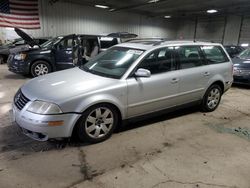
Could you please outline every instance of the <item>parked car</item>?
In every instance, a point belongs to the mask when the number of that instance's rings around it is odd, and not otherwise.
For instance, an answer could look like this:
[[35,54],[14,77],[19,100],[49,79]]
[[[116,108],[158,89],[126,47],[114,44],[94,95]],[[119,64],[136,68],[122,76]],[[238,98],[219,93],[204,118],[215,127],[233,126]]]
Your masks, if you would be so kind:
[[70,137],[73,133],[82,141],[94,143],[102,141],[110,137],[114,129],[119,126],[122,120],[129,119],[165,109],[174,109],[175,107],[190,104],[200,104],[203,110],[209,112],[214,111],[219,105],[223,93],[229,89],[233,81],[232,71],[233,64],[224,49],[220,44],[210,43],[177,41],[165,42],[154,41],[146,42],[147,41],[136,42],[130,42],[117,45],[100,54],[82,66],[46,75],[32,79],[21,87],[14,97],[13,109],[14,119],[17,124],[23,131],[28,136],[37,140],[45,141],[51,138],[66,137]]
[[[9,70],[16,73],[23,74],[30,74],[34,77],[50,73],[56,71],[75,67],[75,66],[86,63],[89,59],[95,56],[100,52],[104,51],[110,47],[117,44],[121,42],[120,38],[110,37],[112,36],[96,35],[80,35],[73,34],[65,36],[59,36],[52,39],[43,44],[37,49],[33,49],[21,50],[14,53],[9,56],[8,63]],[[32,46],[36,44],[31,37],[19,29],[15,29],[18,35],[24,39],[28,43]],[[126,32],[120,35],[126,36]]]
[[233,58],[238,55],[243,51],[245,50],[245,48],[241,46],[231,45],[228,45],[224,46],[224,47],[228,53],[231,58]]
[[[12,42],[8,44],[0,46],[0,64],[6,63],[9,55],[10,54],[10,50],[17,47],[18,46],[23,46],[28,44],[21,38],[17,38],[19,39],[16,39]],[[40,45],[49,40],[49,38],[36,38],[34,39],[38,45]]]
[[246,49],[241,53],[239,55],[232,59],[234,66],[234,74],[233,72],[234,78],[234,83],[236,83],[250,85],[250,49]]

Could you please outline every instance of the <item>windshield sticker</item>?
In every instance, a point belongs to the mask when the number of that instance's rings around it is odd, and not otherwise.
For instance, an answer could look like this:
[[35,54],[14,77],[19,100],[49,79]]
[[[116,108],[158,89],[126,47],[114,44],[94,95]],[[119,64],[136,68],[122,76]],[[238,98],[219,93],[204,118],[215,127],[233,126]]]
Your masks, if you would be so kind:
[[128,50],[127,53],[130,54],[141,55],[143,52],[144,51],[138,50]]

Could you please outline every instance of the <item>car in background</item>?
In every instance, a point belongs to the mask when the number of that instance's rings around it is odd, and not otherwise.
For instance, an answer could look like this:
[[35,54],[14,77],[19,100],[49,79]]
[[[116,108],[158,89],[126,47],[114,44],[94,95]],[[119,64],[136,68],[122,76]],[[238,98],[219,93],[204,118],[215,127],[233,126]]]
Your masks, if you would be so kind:
[[[9,55],[10,54],[10,50],[19,46],[24,46],[28,44],[21,38],[17,38],[19,39],[16,39],[12,42],[8,44],[0,46],[0,64],[6,63]],[[34,39],[38,45],[40,45],[44,43],[50,39],[51,38],[42,37],[44,38],[36,38]]]
[[32,79],[21,87],[14,97],[13,106],[13,118],[24,134],[36,140],[45,141],[52,138],[70,137],[73,133],[81,141],[85,141],[93,143],[100,142],[110,137],[114,129],[124,120],[145,115],[167,109],[176,109],[177,107],[189,105],[200,105],[203,111],[211,112],[217,108],[220,102],[222,96],[231,86],[233,80],[232,73],[232,63],[230,58],[220,44],[188,41],[152,41],[147,41],[123,43],[114,46],[92,59],[84,65],[70,69],[53,73]]
[[233,77],[234,75],[234,83],[250,85],[250,48],[249,48],[245,50],[237,56],[232,59],[234,66]]
[[[34,77],[50,73],[56,71],[75,67],[85,63],[91,58],[95,56],[99,53],[106,50],[110,47],[117,44],[121,43],[120,37],[132,36],[130,33],[120,33],[119,37],[111,37],[115,35],[114,33],[107,36],[103,35],[87,35],[73,34],[65,36],[59,36],[52,39],[39,46],[39,48],[34,49],[30,49],[17,51],[9,56],[8,63],[9,70],[16,73],[23,74],[30,74]],[[23,38],[31,46],[35,46],[36,42],[28,35],[19,29],[15,28],[15,30],[19,36]]]
[[245,48],[241,46],[231,45],[228,45],[224,46],[224,47],[231,58],[233,58],[241,53],[241,52],[245,50]]

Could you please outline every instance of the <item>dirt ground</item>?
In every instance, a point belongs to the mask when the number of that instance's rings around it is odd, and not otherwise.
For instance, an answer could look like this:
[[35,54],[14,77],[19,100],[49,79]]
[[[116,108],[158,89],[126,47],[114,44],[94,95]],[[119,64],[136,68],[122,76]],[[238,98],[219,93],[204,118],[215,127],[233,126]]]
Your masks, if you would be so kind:
[[139,187],[152,188],[187,188],[200,187],[204,188],[211,187],[246,188],[250,187],[250,113],[250,87],[234,86],[223,96],[220,107],[213,113],[202,113],[195,107],[161,115],[156,117],[130,123],[112,136],[109,140],[102,143],[91,145],[79,143],[72,141],[60,141],[38,142],[24,136],[11,122],[9,115],[12,98],[19,87],[30,78],[25,77],[9,72],[6,65],[0,65],[0,187],[7,188],[27,188],[40,187],[53,188],[58,187],[73,188],[135,188]]

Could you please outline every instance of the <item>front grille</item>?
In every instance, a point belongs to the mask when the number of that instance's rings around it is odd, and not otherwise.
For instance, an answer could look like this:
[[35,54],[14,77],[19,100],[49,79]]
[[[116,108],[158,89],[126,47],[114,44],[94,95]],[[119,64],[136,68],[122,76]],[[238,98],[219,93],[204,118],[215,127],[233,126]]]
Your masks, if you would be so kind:
[[234,70],[234,75],[250,75],[250,69],[243,69],[239,68]]
[[21,91],[20,89],[16,94],[14,98],[14,103],[16,107],[20,110],[22,110],[24,107],[30,100],[26,97],[24,95]]

